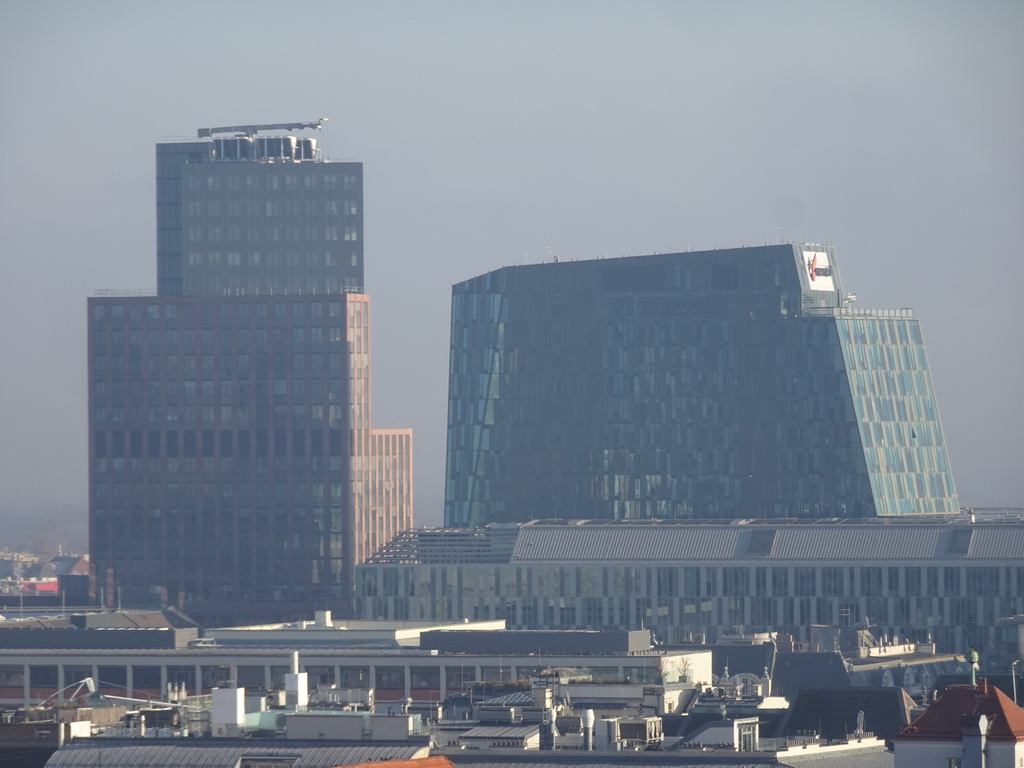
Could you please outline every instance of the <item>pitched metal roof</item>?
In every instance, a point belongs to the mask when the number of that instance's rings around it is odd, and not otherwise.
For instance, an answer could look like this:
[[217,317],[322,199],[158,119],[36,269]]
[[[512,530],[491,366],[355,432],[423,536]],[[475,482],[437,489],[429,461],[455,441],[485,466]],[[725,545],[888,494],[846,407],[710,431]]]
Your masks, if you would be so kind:
[[[1024,559],[1024,521],[979,523],[967,529],[959,519],[955,522],[913,522],[793,521],[759,522],[750,521],[686,523],[659,521],[600,521],[536,522],[522,526],[510,561],[513,565],[592,562],[662,562],[730,560],[798,561],[807,560],[905,561],[910,560],[977,561]],[[752,534],[773,529],[774,537]]]
[[427,746],[420,744],[326,744],[322,742],[241,740],[187,739],[170,740],[93,738],[74,742],[59,749],[46,763],[47,768],[172,768],[196,766],[223,768],[236,765],[241,758],[260,755],[297,757],[296,768],[324,768],[385,760],[407,760],[427,755]]
[[461,734],[459,738],[498,739],[519,739],[528,740],[539,732],[540,726],[535,723],[529,724],[502,726],[477,726]]
[[815,731],[824,739],[845,739],[856,730],[859,711],[864,713],[865,730],[882,739],[889,739],[910,722],[910,712],[913,702],[901,687],[877,688],[855,688],[847,686],[836,688],[819,688],[804,690],[797,695],[786,716],[779,726],[778,736],[794,736],[801,732]]
[[479,702],[480,706],[533,706],[534,702],[534,696],[528,691],[514,691],[514,692],[492,697]]
[[875,750],[864,750],[834,753],[799,755],[779,755],[779,766],[790,766],[794,768],[894,768],[894,754],[887,749],[880,748]]

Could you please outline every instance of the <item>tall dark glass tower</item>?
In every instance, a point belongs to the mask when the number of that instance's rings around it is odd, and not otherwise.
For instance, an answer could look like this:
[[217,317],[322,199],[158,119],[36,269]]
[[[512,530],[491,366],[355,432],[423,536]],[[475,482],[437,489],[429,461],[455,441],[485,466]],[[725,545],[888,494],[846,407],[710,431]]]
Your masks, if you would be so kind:
[[199,141],[157,145],[158,296],[110,295],[89,299],[90,365],[90,547],[98,594],[109,605],[180,605],[204,623],[298,619],[319,608],[347,611],[354,565],[412,523],[411,432],[371,428],[369,296],[363,295],[362,164],[326,162],[311,138],[257,135],[266,130],[312,128],[316,123],[201,130]]
[[918,322],[909,310],[863,310],[847,307],[833,247],[816,245],[781,245],[762,247],[508,267],[459,283],[453,287],[445,520],[446,526],[478,526],[539,518],[662,519],[826,517],[850,518],[956,512],[958,506]]

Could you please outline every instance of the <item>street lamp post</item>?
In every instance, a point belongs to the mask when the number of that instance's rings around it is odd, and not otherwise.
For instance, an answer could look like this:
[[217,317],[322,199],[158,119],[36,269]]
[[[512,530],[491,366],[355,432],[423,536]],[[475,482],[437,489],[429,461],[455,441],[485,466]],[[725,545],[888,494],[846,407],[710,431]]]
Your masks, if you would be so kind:
[[1011,665],[1012,690],[1013,698],[1015,705],[1017,702],[1017,693],[1016,670],[1017,666],[1021,663],[1021,659],[1017,659],[1012,662]]

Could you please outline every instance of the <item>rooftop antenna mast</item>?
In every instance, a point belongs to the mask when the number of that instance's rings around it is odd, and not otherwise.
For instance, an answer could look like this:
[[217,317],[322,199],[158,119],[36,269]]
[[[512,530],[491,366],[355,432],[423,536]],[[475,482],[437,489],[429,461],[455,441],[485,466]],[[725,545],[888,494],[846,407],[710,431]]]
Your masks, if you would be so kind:
[[323,117],[314,122],[302,122],[267,124],[256,124],[207,128],[200,128],[197,132],[198,138],[210,138],[216,133],[231,133],[251,137],[261,131],[288,131],[309,129],[316,130],[322,130],[323,124],[327,122],[329,118]]

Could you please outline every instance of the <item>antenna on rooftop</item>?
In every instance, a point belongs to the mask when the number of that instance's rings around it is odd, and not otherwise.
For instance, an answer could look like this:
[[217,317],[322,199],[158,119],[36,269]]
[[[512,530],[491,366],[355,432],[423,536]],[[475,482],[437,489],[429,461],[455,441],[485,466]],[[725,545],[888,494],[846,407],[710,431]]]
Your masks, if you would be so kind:
[[216,133],[233,133],[250,137],[261,131],[277,130],[275,131],[285,130],[290,131],[307,129],[322,130],[323,124],[329,120],[325,116],[314,122],[305,122],[243,125],[235,126],[225,126],[209,128],[202,128],[197,131],[198,138],[210,138]]
[[554,246],[548,246],[548,251],[551,256],[551,263],[558,263],[559,261],[557,253]]

